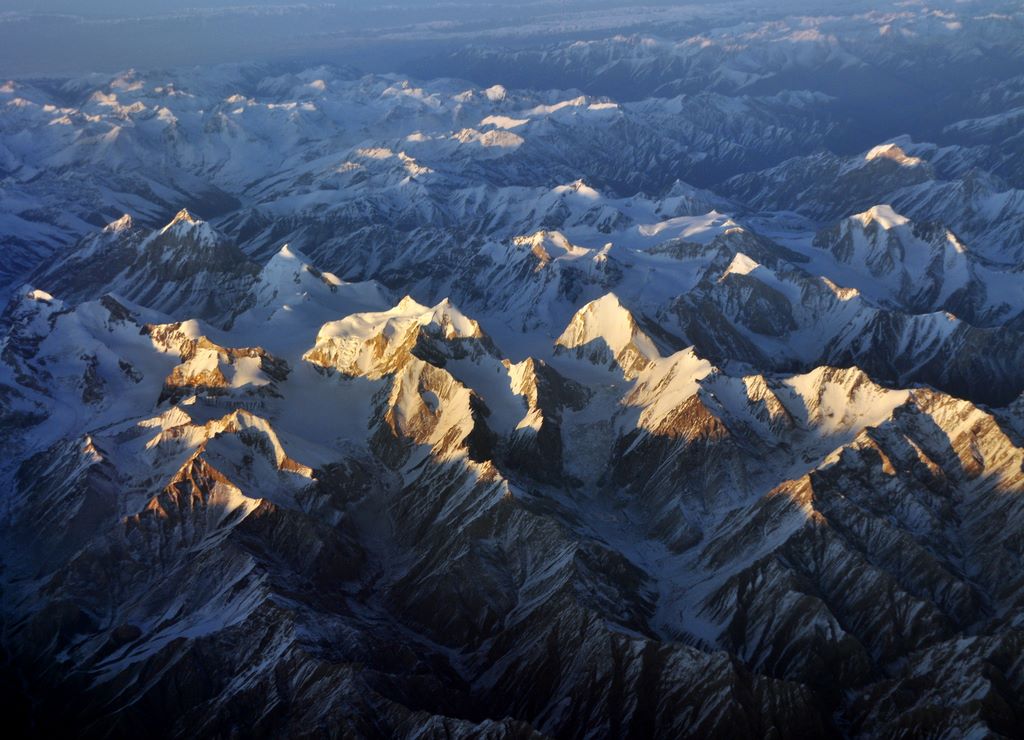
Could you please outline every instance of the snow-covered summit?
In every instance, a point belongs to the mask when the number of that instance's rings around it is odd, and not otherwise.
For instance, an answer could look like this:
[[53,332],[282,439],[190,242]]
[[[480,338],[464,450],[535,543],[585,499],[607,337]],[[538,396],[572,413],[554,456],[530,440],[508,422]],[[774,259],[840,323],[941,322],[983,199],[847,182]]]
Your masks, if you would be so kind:
[[609,293],[585,305],[577,311],[564,331],[555,342],[556,352],[573,355],[597,364],[612,367],[617,366],[627,378],[633,377],[660,356],[655,344],[640,328],[631,312],[623,306],[614,293]]
[[431,307],[424,306],[407,295],[394,307],[386,311],[359,313],[323,325],[317,336],[315,346],[304,356],[308,361],[352,375],[363,375],[373,378],[392,372],[407,361],[418,348],[422,351],[421,339],[429,343],[432,351],[444,354],[448,351],[444,346],[452,342],[456,348],[464,341],[474,342],[478,346],[489,348],[490,343],[477,321],[467,317],[446,299]]
[[889,160],[905,167],[915,167],[924,164],[924,160],[918,157],[909,155],[896,143],[889,143],[874,147],[867,152],[864,156],[864,161],[872,161],[880,158]]
[[133,218],[129,214],[125,214],[106,225],[103,230],[104,233],[117,233],[129,230],[135,226]]
[[[967,248],[956,235],[939,223],[917,223],[898,213],[889,205],[876,205],[868,210],[845,219],[834,227],[818,233],[814,241],[816,247],[828,250],[835,261],[844,267],[845,277],[838,268],[832,273],[835,279],[844,279],[849,285],[886,302],[901,302],[917,310],[926,310],[948,305],[956,307],[959,295],[977,292],[971,285],[977,282],[977,268]],[[983,303],[976,301],[976,309],[983,309]]]
[[866,227],[876,223],[882,228],[888,230],[899,226],[903,226],[910,222],[908,218],[898,213],[888,204],[874,205],[868,210],[850,217],[858,220]]
[[722,275],[720,279],[724,279],[729,275],[735,274],[740,275],[747,275],[753,272],[761,266],[757,261],[738,251]]
[[161,236],[171,236],[190,239],[201,246],[208,247],[216,245],[218,241],[225,240],[209,223],[195,216],[188,209],[183,208],[157,233]]

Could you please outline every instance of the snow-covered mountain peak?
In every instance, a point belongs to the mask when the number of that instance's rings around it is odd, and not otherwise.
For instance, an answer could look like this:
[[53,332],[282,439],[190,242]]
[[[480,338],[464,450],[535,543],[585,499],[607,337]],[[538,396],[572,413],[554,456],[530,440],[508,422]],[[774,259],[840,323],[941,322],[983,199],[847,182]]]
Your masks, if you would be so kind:
[[218,345],[201,335],[198,339],[187,342],[181,348],[182,361],[166,378],[160,400],[168,399],[173,402],[190,395],[201,394],[207,397],[234,396],[239,399],[258,399],[267,395],[277,395],[277,384],[285,380],[290,371],[288,364],[259,347],[229,348]]
[[134,221],[129,214],[124,214],[119,218],[111,222],[104,227],[103,233],[114,234],[126,231],[132,229],[134,226]]
[[315,346],[304,355],[304,359],[322,367],[335,369],[350,375],[362,375],[375,378],[394,372],[408,362],[416,353],[429,354],[433,360],[452,353],[461,354],[468,352],[494,352],[490,340],[482,331],[478,322],[466,316],[446,298],[432,307],[424,306],[407,294],[395,307],[385,311],[358,313],[323,325],[318,333]]
[[465,128],[453,134],[451,138],[461,144],[474,144],[483,149],[494,149],[493,156],[503,156],[509,150],[516,149],[524,144],[524,139],[518,135],[500,127],[496,127],[483,132],[473,128]]
[[762,266],[759,263],[741,252],[737,252],[728,266],[722,274],[720,280],[724,279],[730,274],[747,275]]
[[[340,334],[354,332],[365,336],[374,333],[394,334],[397,328],[411,323],[421,326],[435,325],[444,330],[446,338],[478,338],[483,336],[479,323],[465,315],[446,297],[432,307],[423,305],[407,294],[391,309],[381,312],[357,314],[331,324],[332,330]],[[328,331],[327,326],[321,331]]]
[[503,101],[507,98],[508,93],[505,87],[499,84],[497,84],[483,90],[484,95],[492,102],[499,102]]
[[[433,307],[421,312],[417,320],[421,326],[436,325],[441,328],[446,339],[465,339],[472,338],[477,339],[485,337],[478,322],[466,316],[446,297]],[[424,308],[417,303],[416,308]]]
[[[717,373],[717,368],[699,355],[690,347],[663,358],[656,359],[637,376],[635,385],[622,401],[623,405],[642,409],[636,424],[637,428],[653,434],[675,437],[682,433],[689,423],[679,423],[693,412],[692,405],[700,389],[702,381]],[[698,414],[707,414],[707,410],[702,404]]]
[[561,196],[574,195],[590,200],[596,201],[601,199],[601,193],[597,190],[590,186],[582,179],[578,179],[570,183],[563,185],[556,186],[553,191]]
[[[966,310],[980,318],[990,311],[1005,311],[998,307],[1001,302],[1016,303],[1021,301],[1004,291],[979,290],[977,286],[979,265],[958,237],[939,222],[915,222],[898,213],[890,205],[877,205],[868,210],[845,219],[835,226],[817,233],[813,241],[815,247],[828,250],[835,265],[827,270],[835,279],[877,301],[893,305],[906,306],[917,312],[929,312],[948,307],[955,311]],[[977,295],[975,300],[964,303],[964,296],[971,291]],[[1003,287],[998,281],[993,286]]]
[[2,318],[21,335],[35,337],[45,336],[51,329],[49,318],[56,315],[64,309],[64,303],[46,291],[27,285],[16,291],[9,301]]
[[598,337],[604,338],[610,347],[617,351],[631,341],[637,328],[636,322],[628,309],[624,307],[615,293],[610,292],[597,299],[588,303],[577,311],[566,330],[556,343],[566,347],[574,347]]
[[555,343],[556,353],[573,355],[599,365],[618,366],[628,378],[632,378],[660,356],[655,344],[640,328],[631,312],[622,305],[615,293],[608,293],[579,309]]
[[288,244],[284,244],[273,257],[271,261],[297,261],[308,264],[309,262],[308,258],[302,253],[294,249]]
[[261,269],[246,301],[252,307],[237,317],[237,322],[247,341],[264,344],[271,350],[289,357],[299,356],[307,348],[321,326],[342,316],[369,311],[379,311],[393,304],[393,298],[388,290],[375,281],[353,283],[345,282],[332,273],[319,270],[312,265],[307,256],[285,244]]
[[263,267],[260,272],[259,280],[262,285],[266,287],[284,288],[289,282],[301,287],[311,282],[319,283],[330,288],[342,285],[343,281],[332,273],[321,271],[312,266],[311,260],[302,253],[285,244]]
[[190,238],[202,246],[212,246],[219,241],[223,241],[223,237],[207,222],[194,216],[188,209],[183,208],[175,215],[173,219],[158,232],[160,236],[170,235]]
[[869,162],[878,159],[886,159],[897,163],[905,167],[915,167],[919,165],[924,164],[924,160],[918,157],[908,155],[901,147],[894,143],[888,143],[874,147],[864,155],[864,160]]
[[887,230],[908,224],[910,220],[904,216],[896,212],[891,205],[886,204],[874,205],[866,211],[850,217],[859,221],[863,226],[867,227],[876,224],[882,228]]
[[181,208],[172,219],[161,231],[165,231],[179,224],[195,225],[201,223],[202,220],[193,215],[187,208]]
[[421,313],[426,311],[427,307],[419,303],[410,294],[405,294],[396,305],[393,311],[398,312],[414,312]]
[[355,314],[321,328],[321,336],[355,336],[366,337],[379,334],[390,338],[404,333],[411,327],[433,327],[442,333],[445,339],[459,339],[480,338],[484,336],[478,322],[466,316],[447,297],[431,307],[421,304],[410,295],[406,295],[392,308],[385,311]]
[[910,397],[910,392],[905,390],[891,390],[878,385],[860,368],[819,367],[809,373],[788,378],[784,383],[799,399],[799,404],[791,407],[794,415],[799,416],[805,424],[827,434],[860,429],[866,426],[879,424],[890,416],[894,410]]

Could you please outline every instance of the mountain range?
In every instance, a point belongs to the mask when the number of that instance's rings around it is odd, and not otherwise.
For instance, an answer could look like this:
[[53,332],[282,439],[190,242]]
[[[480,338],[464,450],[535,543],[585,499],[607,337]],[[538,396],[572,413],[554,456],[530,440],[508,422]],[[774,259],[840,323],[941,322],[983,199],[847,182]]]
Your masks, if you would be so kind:
[[[0,319],[0,570],[3,677],[16,731],[37,736],[596,737],[1020,737],[1024,708],[1024,199],[1021,163],[1019,7],[1000,23],[970,4],[955,17],[940,9],[816,18],[708,31],[705,43],[625,36],[514,50],[488,45],[424,63],[424,75],[464,63],[469,80],[256,64],[10,81],[0,87],[0,287],[8,301]],[[985,102],[944,111],[918,129],[859,143],[861,120],[837,86],[874,68],[901,68],[921,107],[929,93],[915,82],[935,53],[941,61],[1002,55],[980,90],[951,77],[951,89]],[[480,81],[497,68],[510,70],[504,86]]]

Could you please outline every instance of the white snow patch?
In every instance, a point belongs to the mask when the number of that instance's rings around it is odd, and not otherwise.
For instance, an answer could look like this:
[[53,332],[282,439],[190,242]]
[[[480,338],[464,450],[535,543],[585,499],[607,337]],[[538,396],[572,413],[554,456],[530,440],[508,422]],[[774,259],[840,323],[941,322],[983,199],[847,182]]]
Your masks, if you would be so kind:
[[529,123],[530,119],[526,118],[514,118],[502,115],[489,115],[480,121],[480,126],[493,126],[500,129],[512,129],[520,127]]

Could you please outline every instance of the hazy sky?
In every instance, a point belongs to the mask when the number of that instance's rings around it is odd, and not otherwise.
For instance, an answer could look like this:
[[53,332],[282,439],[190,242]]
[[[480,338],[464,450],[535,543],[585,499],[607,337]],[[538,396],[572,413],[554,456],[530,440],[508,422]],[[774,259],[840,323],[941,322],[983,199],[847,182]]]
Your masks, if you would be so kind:
[[[87,16],[119,15],[138,16],[169,13],[198,8],[206,9],[251,7],[318,6],[329,6],[339,10],[375,10],[394,13],[396,8],[431,9],[440,15],[454,9],[464,16],[473,11],[481,11],[486,13],[488,9],[501,8],[507,11],[532,7],[547,10],[551,8],[630,4],[622,1],[598,0],[587,2],[580,0],[525,0],[521,3],[510,0],[135,0],[24,0],[0,0],[0,11],[64,13]],[[647,0],[644,5],[685,4],[677,0]]]
[[[0,0],[0,10],[70,13],[80,15],[143,15],[170,12],[192,8],[213,8],[239,6],[329,5],[341,7],[371,7],[384,4],[370,0],[335,0],[331,2],[319,2],[315,0],[134,0],[130,0]],[[403,5],[417,5],[439,4],[430,0],[404,0]]]
[[[253,60],[298,59],[354,64],[371,70],[447,45],[467,42],[476,35],[547,36],[557,34],[566,18],[575,33],[601,32],[600,14],[611,8],[630,8],[624,0],[530,0],[524,2],[465,0],[334,0],[330,2],[283,0],[0,0],[0,78],[52,74],[80,74],[92,71],[114,71],[128,67],[145,68]],[[685,4],[666,0],[646,0],[645,6],[672,10]],[[687,8],[713,7],[709,0],[689,0]]]
[[[401,65],[431,53],[472,42],[528,44],[656,29],[679,30],[717,22],[736,22],[792,12],[830,12],[832,0],[643,0],[639,3],[621,0],[351,0],[0,0],[0,78],[111,72],[127,68],[158,68],[241,61],[287,60],[351,64],[367,70],[404,70]],[[866,0],[850,0],[843,5],[847,13],[855,6],[893,7],[897,4]],[[955,0],[930,0],[931,5]]]

